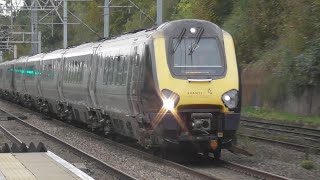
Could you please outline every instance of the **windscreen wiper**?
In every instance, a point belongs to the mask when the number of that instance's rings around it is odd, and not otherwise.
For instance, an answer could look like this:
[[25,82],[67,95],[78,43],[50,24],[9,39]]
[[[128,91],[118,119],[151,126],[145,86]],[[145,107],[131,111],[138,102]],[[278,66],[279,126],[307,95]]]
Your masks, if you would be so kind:
[[177,43],[175,45],[173,49],[173,53],[176,51],[181,42],[184,35],[186,31],[186,28],[183,28],[183,29],[180,33],[178,37]]
[[204,29],[202,26],[196,36],[195,42],[193,43],[192,44],[192,45],[189,50],[189,55],[193,55],[192,54],[196,48],[204,31]]

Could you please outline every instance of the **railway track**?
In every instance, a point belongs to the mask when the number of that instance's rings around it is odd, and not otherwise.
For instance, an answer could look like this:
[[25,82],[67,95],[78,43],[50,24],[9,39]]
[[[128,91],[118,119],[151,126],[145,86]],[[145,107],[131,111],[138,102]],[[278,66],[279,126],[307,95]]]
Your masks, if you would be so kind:
[[[199,178],[197,179],[226,179],[224,178],[218,177],[197,171],[183,165],[167,160],[156,157],[151,154],[129,146],[124,144],[119,143],[105,138],[104,141],[108,144],[113,144],[111,145],[116,146],[120,149],[125,149],[129,151],[133,152],[149,159],[153,159],[155,162],[164,164],[170,168],[174,168],[192,175],[192,176],[197,177]],[[219,166],[237,173],[243,174],[248,177],[252,177],[262,179],[287,179],[287,178],[270,173],[262,171],[249,167],[234,163],[225,161],[219,161]],[[22,119],[17,118],[18,122],[25,124],[30,127],[35,128],[40,132],[43,133],[50,138],[59,139],[41,130],[26,122],[21,120]],[[217,169],[217,165],[214,165],[210,167],[213,169]],[[55,120],[53,121],[57,121],[59,120]],[[85,131],[83,130],[81,129],[81,131]],[[87,156],[89,155],[85,155],[83,156]],[[97,136],[96,134],[93,135]]]
[[[94,163],[97,167],[111,174],[117,178],[115,179],[135,180],[136,180],[136,178],[129,175],[127,173],[120,170],[110,165],[105,163],[98,159],[83,151],[56,137],[51,135],[40,129],[34,126],[14,115],[10,113],[3,110],[0,110],[3,112],[15,118],[16,122],[24,126],[26,126],[38,132],[46,138],[51,140],[62,145],[83,158],[87,159],[90,163]],[[15,143],[20,146],[22,145],[22,141],[20,140],[8,130],[5,127],[0,124],[0,128],[4,133],[7,138],[12,142]]]
[[[271,122],[261,121],[257,121],[244,118],[241,118],[241,122],[246,126],[250,127],[254,127],[268,129],[273,131],[277,131],[281,132],[294,134],[297,135],[301,135],[313,138],[320,138],[320,129],[309,128],[305,127],[289,125]],[[282,129],[272,128],[275,127],[281,128]]]
[[[113,174],[116,174],[119,179],[139,179],[132,176],[127,174],[127,173],[113,167],[83,151],[79,150],[79,149],[48,133],[34,126],[10,113],[6,112],[7,113],[15,118],[16,121],[21,124],[31,128],[37,131],[43,135],[47,138],[60,143],[66,146],[76,153],[91,160],[99,165],[99,168],[104,169],[111,170]],[[176,163],[152,156],[152,155],[125,145],[118,143],[115,142],[105,138],[104,141],[108,144],[113,144],[111,145],[116,146],[119,148],[125,149],[132,152],[139,153],[140,155],[153,160],[154,162],[161,163],[172,168],[177,169],[184,172],[189,174],[198,179],[209,180],[216,180],[221,179],[218,177],[210,176],[193,170],[189,168]],[[21,144],[21,141],[15,137],[15,136],[0,125],[0,127],[5,133],[8,138],[9,139],[18,144]],[[99,136],[95,134],[94,134],[94,136]],[[90,133],[86,131],[85,131],[86,133]],[[81,129],[81,131],[84,131],[84,130]],[[54,120],[57,121],[59,120]]]
[[[241,125],[247,130],[254,130],[250,134],[249,131],[245,131],[239,134],[240,136],[262,141],[279,144],[296,150],[303,151],[311,150],[316,153],[320,153],[320,129],[315,129],[303,127],[295,126],[263,121],[258,121],[242,118],[241,121]],[[257,136],[255,132],[259,132],[259,136]],[[260,134],[267,134],[263,136]]]

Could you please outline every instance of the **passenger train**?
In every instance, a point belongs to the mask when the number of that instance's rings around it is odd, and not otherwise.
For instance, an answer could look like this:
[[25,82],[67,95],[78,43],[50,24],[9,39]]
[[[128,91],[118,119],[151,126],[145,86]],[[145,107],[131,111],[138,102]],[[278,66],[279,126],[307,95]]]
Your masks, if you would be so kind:
[[124,34],[120,36],[55,51],[17,59],[0,64],[0,96],[27,107],[34,108],[44,113],[54,115],[68,122],[78,121],[84,123],[93,130],[103,132],[110,135],[120,135],[134,139],[141,145],[147,148],[160,148],[174,146],[183,147],[182,151],[191,149],[197,153],[213,153],[216,159],[220,157],[221,149],[227,149],[231,147],[239,124],[240,114],[240,81],[233,40],[230,34],[211,22],[200,20],[178,20],[165,23],[158,27]]

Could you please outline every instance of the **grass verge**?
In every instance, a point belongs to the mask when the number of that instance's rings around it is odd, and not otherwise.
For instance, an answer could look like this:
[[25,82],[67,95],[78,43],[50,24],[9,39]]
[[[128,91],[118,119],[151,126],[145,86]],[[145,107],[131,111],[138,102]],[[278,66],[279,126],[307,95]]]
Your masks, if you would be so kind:
[[271,111],[263,108],[257,108],[249,106],[243,106],[242,109],[241,115],[245,117],[256,118],[263,119],[267,120],[280,121],[291,123],[300,123],[307,124],[315,126],[320,126],[320,116],[302,116],[288,113],[284,112]]

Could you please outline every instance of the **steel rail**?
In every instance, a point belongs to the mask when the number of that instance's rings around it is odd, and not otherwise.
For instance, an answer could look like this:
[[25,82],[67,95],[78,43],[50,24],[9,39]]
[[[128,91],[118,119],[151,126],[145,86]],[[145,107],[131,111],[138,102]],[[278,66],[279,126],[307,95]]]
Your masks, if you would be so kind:
[[311,140],[318,141],[320,142],[320,135],[312,134],[305,133],[301,132],[297,132],[283,129],[276,129],[269,127],[265,127],[252,125],[246,124],[241,124],[244,126],[250,128],[261,129],[268,130],[272,131],[285,133],[290,134],[299,135],[308,137],[312,138],[316,138],[315,139],[311,139]]
[[[70,144],[52,135],[51,135],[44,131],[24,121],[18,117],[13,114],[10,113],[3,110],[2,111],[16,118],[16,122],[18,122],[23,125],[27,126],[34,130],[39,132],[45,137],[65,146],[66,146],[74,152],[74,153],[86,158],[92,161],[97,164],[97,166],[103,170],[105,170],[109,171],[114,175],[120,178],[120,179],[131,180],[136,180],[138,179],[134,177],[104,162],[103,162],[89,154],[79,149],[78,149]],[[7,135],[13,136],[11,133]]]
[[320,129],[317,129],[305,127],[296,126],[292,125],[288,125],[277,123],[272,122],[258,121],[253,120],[241,117],[240,123],[242,120],[243,122],[247,122],[259,124],[271,125],[275,126],[284,127],[297,129],[310,131],[318,133],[320,133]]
[[11,142],[16,144],[20,146],[22,143],[22,141],[20,140],[6,129],[0,124],[0,128],[4,134]]
[[222,164],[227,168],[233,169],[233,170],[245,173],[249,173],[249,174],[254,176],[258,178],[272,180],[289,180],[289,178],[288,178],[274,174],[264,171],[249,167],[239,164],[227,161],[225,161],[221,160]]
[[312,149],[316,151],[316,152],[320,152],[320,148],[316,146],[304,145],[292,143],[281,141],[273,139],[262,137],[250,135],[240,134],[237,135],[244,137],[249,137],[247,138],[263,141],[273,143],[279,144],[291,147],[297,150],[304,151],[310,149]]

